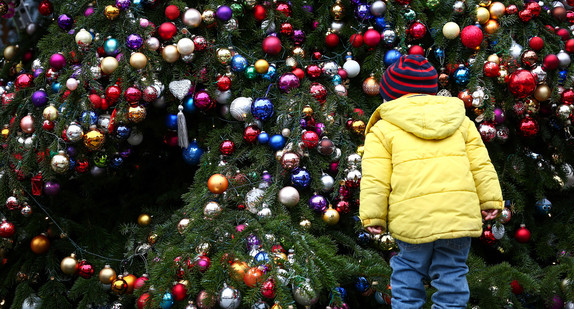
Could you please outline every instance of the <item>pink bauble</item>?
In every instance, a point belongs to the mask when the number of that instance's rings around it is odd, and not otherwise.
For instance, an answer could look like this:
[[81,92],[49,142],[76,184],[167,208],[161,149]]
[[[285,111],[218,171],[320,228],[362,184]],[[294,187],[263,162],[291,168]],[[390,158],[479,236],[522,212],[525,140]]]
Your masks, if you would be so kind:
[[374,47],[379,44],[379,43],[381,39],[381,34],[377,31],[373,29],[368,29],[365,33],[363,37],[364,42],[367,46],[372,47]]
[[20,122],[20,126],[23,132],[24,131],[26,133],[33,133],[34,131],[34,123],[33,119],[31,115],[27,115],[22,118]]
[[280,39],[274,36],[268,36],[263,40],[262,44],[262,48],[265,53],[272,55],[276,55],[280,53],[281,49],[281,43]]
[[51,56],[49,62],[50,66],[56,71],[61,69],[66,65],[66,61],[65,57],[61,54],[60,53],[56,53]]
[[211,108],[215,105],[209,94],[204,90],[199,90],[201,91],[196,92],[194,96],[193,104],[199,109],[205,111],[205,110],[209,110]]
[[279,89],[283,92],[288,93],[293,89],[298,88],[300,85],[300,81],[298,77],[293,73],[287,72],[282,75],[279,79],[278,85]]

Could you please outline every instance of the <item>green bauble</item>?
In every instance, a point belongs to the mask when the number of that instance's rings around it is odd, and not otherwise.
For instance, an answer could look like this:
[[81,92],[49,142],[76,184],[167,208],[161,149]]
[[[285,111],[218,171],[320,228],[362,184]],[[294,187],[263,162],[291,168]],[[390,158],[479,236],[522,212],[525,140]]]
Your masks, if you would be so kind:
[[440,3],[440,0],[427,0],[427,4],[426,2],[428,8],[433,9],[437,7]]
[[108,163],[108,155],[105,153],[100,153],[96,155],[95,154],[93,161],[94,159],[94,164],[99,167],[102,168],[106,167]]
[[245,0],[244,3],[248,9],[252,9],[257,3],[257,0]]
[[233,17],[239,18],[237,17],[242,17],[244,13],[242,5],[238,3],[234,3],[230,5],[230,7],[233,13]]
[[404,16],[407,21],[411,22],[416,19],[416,12],[413,10],[409,8],[410,9],[406,9],[404,13]]
[[257,73],[254,65],[251,65],[247,67],[244,72],[246,77],[249,79],[253,79],[257,77],[258,74]]

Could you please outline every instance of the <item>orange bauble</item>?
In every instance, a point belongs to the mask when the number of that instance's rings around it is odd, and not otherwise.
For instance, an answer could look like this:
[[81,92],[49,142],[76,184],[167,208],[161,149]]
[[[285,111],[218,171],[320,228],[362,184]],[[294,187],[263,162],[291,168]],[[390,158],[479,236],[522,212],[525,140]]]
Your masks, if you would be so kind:
[[47,236],[46,236],[42,234],[35,237],[31,240],[30,246],[32,251],[36,254],[42,254],[48,251],[50,246],[50,242]]
[[248,270],[245,274],[243,278],[243,279],[245,283],[248,287],[254,287],[258,285],[262,280],[263,272],[262,270],[256,267],[253,267]]
[[239,281],[243,279],[246,272],[249,268],[249,267],[247,263],[242,261],[234,261],[230,266],[230,277],[234,280]]
[[221,174],[213,174],[209,179],[207,184],[210,191],[215,194],[219,194],[224,193],[228,186],[228,181],[226,177]]
[[132,294],[134,290],[136,279],[137,281],[137,277],[136,276],[132,274],[128,274],[124,273],[123,279],[127,284],[127,288],[126,293],[128,294]]

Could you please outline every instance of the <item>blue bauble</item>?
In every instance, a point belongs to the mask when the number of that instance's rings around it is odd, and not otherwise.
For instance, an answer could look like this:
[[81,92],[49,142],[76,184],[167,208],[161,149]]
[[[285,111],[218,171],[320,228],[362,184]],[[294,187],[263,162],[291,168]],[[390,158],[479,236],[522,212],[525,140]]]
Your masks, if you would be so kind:
[[258,141],[260,144],[264,144],[268,143],[270,139],[269,134],[263,131],[258,135]]
[[177,114],[167,114],[165,119],[165,123],[166,127],[170,130],[177,130],[178,126],[177,119]]
[[241,55],[237,54],[233,56],[231,60],[231,70],[234,72],[241,72],[245,70],[247,68],[248,64],[247,60]]
[[[338,294],[340,298],[344,301],[346,300],[347,296],[347,292],[345,288],[341,287],[337,287],[332,290],[334,291],[330,293],[333,294]],[[330,300],[332,297],[332,295],[330,295]]]
[[453,75],[454,80],[456,84],[463,87],[467,85],[469,83],[470,79],[470,71],[467,67],[463,66],[459,66],[455,71]]
[[552,204],[548,199],[544,198],[536,202],[535,207],[537,213],[543,215],[550,215],[551,210],[552,208]]
[[360,245],[368,245],[371,241],[371,235],[368,233],[364,231],[362,231],[358,233],[357,237],[357,241],[359,244]]
[[76,168],[77,160],[73,157],[69,157],[69,163],[70,161],[69,170],[74,170],[75,166]]
[[362,22],[366,21],[372,18],[373,17],[370,11],[370,9],[371,5],[362,3],[358,4],[354,11],[356,19]]
[[385,18],[386,17],[380,16],[375,18],[375,27],[379,30],[383,30],[388,24]]
[[172,294],[168,292],[167,292],[163,295],[162,299],[159,304],[162,309],[169,309],[173,306],[174,302],[174,300]]
[[197,107],[193,104],[193,96],[191,95],[189,95],[184,98],[182,103],[183,107],[183,111],[188,114],[192,114],[196,112],[197,111]]
[[264,251],[260,251],[260,252],[256,254],[253,261],[254,261],[254,264],[258,265],[267,264],[269,261],[270,260],[269,255],[268,253]]
[[113,38],[110,38],[105,41],[103,48],[106,54],[112,56],[117,54],[118,52],[119,45],[119,41]]
[[366,278],[364,277],[358,277],[355,283],[355,287],[356,289],[359,293],[363,293],[367,291],[370,287],[370,285]]
[[272,102],[267,98],[258,98],[252,103],[251,108],[251,112],[254,117],[259,120],[264,121],[268,119],[272,116],[273,116],[274,110],[274,106]]
[[57,82],[53,82],[51,86],[52,92],[57,93],[59,92],[62,86],[61,83]]
[[265,73],[262,77],[267,80],[272,81],[276,78],[276,72],[277,70],[274,64],[271,64],[268,69],[267,73]]
[[443,49],[441,48],[437,48],[434,50],[434,54],[437,59],[444,59],[445,55],[445,53]]
[[311,179],[310,173],[306,170],[302,168],[298,168],[294,170],[293,169],[290,179],[293,186],[298,189],[304,189],[308,187],[310,185]]
[[384,60],[385,65],[388,66],[399,60],[399,59],[402,55],[398,50],[394,49],[390,49],[385,53]]
[[128,127],[124,125],[121,125],[116,128],[116,137],[123,140],[128,138],[129,137],[131,133],[131,129]]
[[338,85],[342,83],[342,79],[340,75],[338,74],[337,74],[332,77],[333,86],[334,85]]
[[279,134],[276,134],[270,137],[269,145],[273,150],[277,151],[281,149],[285,146],[286,142],[286,138],[283,136]]
[[183,150],[183,158],[186,163],[190,165],[195,165],[199,164],[201,157],[204,152],[198,145],[196,141],[192,141],[187,148]]
[[313,210],[318,213],[322,213],[327,209],[328,203],[327,199],[324,196],[315,194],[309,200],[309,208]]
[[96,125],[97,123],[98,117],[96,113],[92,111],[84,111],[81,116],[79,120],[80,123],[83,127],[88,128],[93,125]]
[[568,71],[566,70],[560,70],[558,76],[558,82],[559,84],[563,84],[565,83],[568,76]]
[[109,164],[110,167],[115,168],[119,168],[124,162],[124,158],[120,156],[116,156],[114,157],[113,157]]

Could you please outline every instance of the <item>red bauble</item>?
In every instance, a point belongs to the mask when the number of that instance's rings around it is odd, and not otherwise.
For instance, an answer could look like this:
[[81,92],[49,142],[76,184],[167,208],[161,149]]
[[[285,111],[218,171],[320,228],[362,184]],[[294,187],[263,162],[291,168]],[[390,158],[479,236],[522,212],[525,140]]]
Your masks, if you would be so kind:
[[490,61],[489,61],[485,63],[483,68],[484,74],[485,76],[490,77],[497,77],[499,73],[499,67],[497,63]]
[[552,9],[551,13],[552,17],[553,17],[559,21],[562,22],[566,20],[567,11],[566,10],[564,7],[556,7]]
[[85,261],[81,261],[78,266],[77,272],[79,276],[83,278],[88,279],[92,277],[94,273],[94,269],[93,265]]
[[311,55],[313,60],[319,60],[321,59],[323,55],[321,51],[314,51]]
[[22,89],[27,88],[33,85],[33,76],[30,74],[20,74],[16,79],[14,85],[15,85],[15,89],[18,90]]
[[276,5],[276,11],[280,12],[281,13],[286,17],[291,17],[292,13],[291,7],[288,3],[284,2],[278,2]]
[[165,15],[169,20],[173,20],[177,19],[180,15],[180,13],[179,8],[175,5],[170,5],[166,7],[165,11]]
[[246,127],[243,134],[243,138],[246,142],[250,143],[254,143],[261,132],[261,130],[256,126],[251,125],[247,127]]
[[256,5],[253,10],[254,18],[259,22],[261,22],[266,19],[267,15],[266,10],[262,5]]
[[526,22],[530,21],[533,17],[533,15],[531,11],[527,9],[523,9],[525,10],[521,10],[518,15],[521,20],[521,21]]
[[560,96],[561,96],[561,102],[564,104],[570,105],[574,104],[574,90],[570,89],[567,89],[562,92]]
[[348,78],[348,74],[347,71],[341,68],[339,68],[337,73],[343,80]]
[[516,5],[512,4],[507,6],[505,12],[506,10],[506,14],[511,15],[516,13],[518,9]]
[[364,42],[364,38],[362,34],[358,33],[356,34],[351,35],[350,40],[349,40],[352,46],[356,48],[358,48],[362,46]]
[[216,83],[217,86],[220,91],[226,91],[230,89],[231,85],[231,78],[225,75],[220,75],[217,80]]
[[370,47],[374,47],[378,45],[381,39],[381,36],[379,32],[373,29],[368,29],[363,36],[365,44]]
[[336,210],[340,213],[342,213],[346,214],[350,212],[350,207],[349,202],[344,200],[340,200],[337,204],[336,206]]
[[566,41],[565,46],[565,50],[569,53],[574,53],[574,39],[568,39],[570,40]]
[[101,107],[102,99],[99,95],[95,94],[90,94],[89,97],[90,102],[91,102],[94,109],[102,108]]
[[74,168],[75,171],[79,173],[83,173],[87,171],[89,167],[89,163],[88,160],[84,159],[78,159]]
[[262,44],[262,48],[265,53],[272,55],[276,55],[280,53],[281,49],[281,43],[280,39],[274,36],[268,36],[263,40]]
[[488,245],[493,245],[496,241],[496,239],[493,234],[489,225],[488,227],[484,229],[482,235],[480,236],[480,240],[484,243]]
[[424,50],[421,46],[417,45],[414,45],[409,48],[408,53],[410,55],[419,55],[424,56]]
[[539,131],[539,126],[537,122],[534,118],[528,116],[520,120],[519,128],[521,135],[525,136],[526,137],[531,137],[536,135]]
[[144,293],[138,298],[137,303],[137,308],[140,309],[144,309],[146,305],[150,299],[150,294],[146,292],[147,293]]
[[178,283],[172,287],[171,293],[175,301],[180,301],[186,299],[187,289],[184,284]]
[[138,103],[140,99],[141,101],[142,95],[142,91],[135,87],[128,87],[124,93],[124,96],[127,102],[131,104]]
[[47,131],[52,131],[54,129],[55,125],[55,123],[49,120],[44,120],[43,125],[42,125],[44,130]]
[[557,69],[560,63],[560,62],[558,58],[555,54],[549,54],[545,56],[543,62],[544,69],[547,71],[551,71]]
[[516,295],[521,294],[523,293],[524,289],[519,283],[517,280],[513,280],[510,284],[512,293]]
[[193,38],[193,42],[195,47],[194,51],[200,52],[204,50],[208,45],[208,43],[206,39],[202,36],[197,36]]
[[8,238],[12,237],[15,233],[15,229],[14,224],[5,220],[3,220],[0,224],[0,237],[4,238]]
[[316,100],[322,104],[325,103],[327,95],[327,90],[325,86],[319,83],[312,83],[311,87],[310,88],[310,92]]
[[415,22],[410,25],[410,26],[408,30],[408,33],[412,38],[416,40],[421,39],[426,35],[427,31],[426,26],[423,24],[419,22]]
[[135,281],[134,285],[134,289],[137,290],[143,287],[149,279],[148,275],[144,274]]
[[533,36],[529,41],[529,45],[531,49],[535,51],[539,51],[544,47],[544,43],[543,39],[537,36]]
[[334,33],[329,33],[331,34],[326,35],[325,39],[325,43],[327,47],[334,48],[339,44],[340,40],[338,35]]
[[520,98],[524,98],[532,94],[536,88],[536,82],[534,77],[531,72],[523,69],[519,69],[511,74],[509,78],[508,85],[509,90],[515,97]]
[[224,155],[232,155],[235,151],[235,145],[233,141],[230,140],[226,140],[222,142],[219,147],[220,152]]
[[277,244],[272,246],[272,252],[277,253],[285,253],[285,249],[282,246],[282,245]]
[[478,27],[473,25],[469,25],[464,28],[461,33],[461,40],[463,45],[468,48],[475,49],[480,46],[483,40],[483,34],[482,30]]
[[522,224],[519,229],[515,232],[515,238],[518,242],[525,243],[529,241],[531,237],[531,232],[526,228],[524,224]]
[[294,29],[291,23],[282,23],[280,27],[280,29],[279,33],[284,36],[289,37],[291,37],[293,34]]
[[530,10],[533,16],[534,17],[538,17],[541,11],[541,9],[540,5],[536,2],[529,2],[528,4],[527,2],[525,9],[526,9]]
[[556,30],[556,35],[557,35],[562,39],[560,40],[565,41],[569,39],[570,37],[570,33],[567,29],[561,28],[560,28]]
[[566,16],[566,18],[568,22],[570,25],[574,24],[574,12],[572,11],[567,11]]
[[297,68],[293,69],[292,73],[296,75],[299,80],[302,80],[304,77],[305,76],[305,72],[300,68]]
[[102,98],[101,103],[101,109],[106,110],[109,108],[110,104],[108,100],[104,98]]
[[243,277],[244,282],[247,286],[252,288],[256,286],[259,282],[260,283],[264,274],[262,270],[256,267],[253,267],[246,271]]
[[121,95],[121,89],[119,86],[115,85],[108,87],[105,92],[105,97],[108,102],[112,104],[115,104],[119,99]]
[[318,65],[313,64],[306,67],[306,74],[310,77],[308,78],[314,79],[320,77],[322,70]]
[[307,130],[302,135],[301,139],[306,148],[314,148],[318,145],[319,141],[319,137],[318,135],[315,131]]
[[273,278],[270,278],[264,282],[261,286],[261,290],[260,288],[261,293],[265,298],[272,299],[276,296],[276,289],[275,282]]
[[169,40],[173,38],[173,37],[177,32],[177,27],[171,22],[164,22],[159,26],[158,31],[159,36],[164,40]]
[[51,2],[47,0],[42,0],[44,1],[41,1],[38,7],[38,10],[41,15],[46,16],[47,16],[53,13],[54,10],[52,2]]

